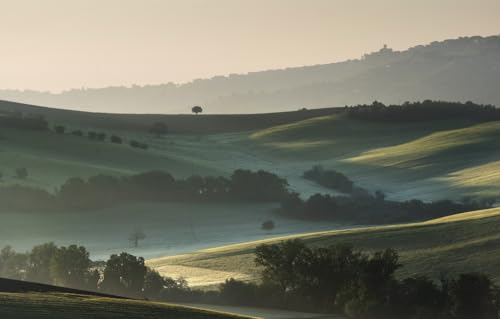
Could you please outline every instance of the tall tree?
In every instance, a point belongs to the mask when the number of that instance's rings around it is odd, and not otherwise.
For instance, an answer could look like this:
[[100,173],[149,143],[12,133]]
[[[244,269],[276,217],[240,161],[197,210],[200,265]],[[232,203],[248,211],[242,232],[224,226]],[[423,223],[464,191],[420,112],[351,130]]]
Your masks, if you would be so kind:
[[81,246],[71,245],[67,247],[61,247],[57,249],[52,259],[51,266],[51,275],[53,278],[55,284],[74,288],[85,288],[86,282],[91,263],[88,252],[85,247]]
[[37,282],[48,283],[52,283],[53,279],[51,275],[51,266],[52,260],[56,253],[58,248],[53,242],[47,243],[36,246],[34,246],[29,254],[29,263],[26,275],[27,280]]
[[131,255],[127,253],[122,253],[119,255],[113,254],[106,263],[106,266],[104,270],[104,278],[101,286],[103,290],[109,293],[122,294],[133,297],[137,297],[141,295],[144,284],[147,268],[144,263],[144,258]]

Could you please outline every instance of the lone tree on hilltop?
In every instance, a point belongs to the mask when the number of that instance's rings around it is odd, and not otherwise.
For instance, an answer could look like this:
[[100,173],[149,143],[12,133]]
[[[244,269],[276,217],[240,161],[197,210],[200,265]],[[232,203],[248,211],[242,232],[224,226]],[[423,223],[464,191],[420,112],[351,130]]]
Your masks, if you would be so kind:
[[198,113],[202,113],[203,112],[203,108],[200,106],[196,106],[192,107],[192,112],[196,114],[197,115]]
[[130,233],[129,240],[133,245],[134,247],[138,247],[139,245],[139,241],[145,239],[146,237],[145,233],[139,228],[136,228],[131,234]]

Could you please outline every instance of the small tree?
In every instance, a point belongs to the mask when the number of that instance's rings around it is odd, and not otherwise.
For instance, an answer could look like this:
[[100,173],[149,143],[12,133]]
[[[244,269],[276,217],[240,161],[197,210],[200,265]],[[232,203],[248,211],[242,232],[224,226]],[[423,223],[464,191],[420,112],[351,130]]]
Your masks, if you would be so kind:
[[261,226],[262,229],[266,231],[271,231],[275,228],[275,224],[273,220],[268,220],[264,222],[263,222]]
[[118,137],[120,136],[113,135],[110,137],[110,141],[113,143],[120,144],[122,144],[123,140],[122,142],[122,138]]
[[139,241],[145,239],[146,237],[145,233],[139,228],[137,228],[130,234],[129,239],[129,240],[133,245],[134,247],[138,247],[139,243]]
[[192,112],[196,114],[197,115],[198,113],[202,113],[203,111],[202,107],[200,106],[196,106],[192,107]]
[[20,179],[26,179],[28,176],[28,171],[27,169],[23,167],[24,168],[17,168],[15,171],[16,177]]

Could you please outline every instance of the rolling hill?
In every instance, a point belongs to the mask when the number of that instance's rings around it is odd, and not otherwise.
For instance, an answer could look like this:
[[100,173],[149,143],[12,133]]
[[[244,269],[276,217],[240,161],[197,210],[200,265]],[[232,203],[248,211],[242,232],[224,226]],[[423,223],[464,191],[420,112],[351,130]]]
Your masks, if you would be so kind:
[[257,245],[275,243],[288,239],[300,238],[310,245],[321,246],[344,242],[353,244],[357,248],[369,251],[380,250],[390,247],[398,250],[404,267],[398,271],[398,276],[419,275],[428,275],[436,279],[443,275],[451,276],[463,272],[483,272],[489,274],[496,283],[500,283],[500,256],[498,252],[500,245],[500,236],[497,231],[500,224],[500,209],[494,208],[481,211],[469,212],[419,223],[371,227],[363,227],[341,230],[301,234],[262,240],[213,248],[182,255],[148,260],[148,265],[163,273],[174,273],[196,284],[202,279],[213,285],[232,277],[242,280],[259,280],[259,270],[253,262],[254,257],[253,250]]
[[[429,200],[448,198],[457,199],[464,197],[492,198],[500,196],[498,168],[500,157],[499,145],[500,129],[499,122],[480,122],[465,118],[404,123],[363,121],[347,118],[341,109],[324,109],[294,112],[246,115],[150,115],[100,114],[61,110],[4,102],[0,106],[0,112],[16,110],[29,114],[44,115],[52,126],[57,124],[64,125],[68,131],[79,129],[85,133],[92,130],[122,137],[125,144],[119,145],[66,134],[61,135],[50,131],[32,131],[0,127],[0,160],[4,182],[25,184],[51,189],[60,186],[67,178],[77,176],[85,177],[100,174],[119,175],[139,173],[148,170],[166,170],[179,177],[194,175],[227,175],[239,168],[268,170],[287,178],[292,189],[307,196],[317,192],[331,192],[326,189],[302,178],[302,173],[317,164],[343,172],[359,185],[371,191],[382,190],[391,198],[399,200],[414,198]],[[147,133],[147,128],[157,120],[165,121],[171,132],[161,139]],[[30,177],[25,180],[16,179],[13,171],[19,167],[27,167]],[[148,143],[149,150],[134,149],[127,144],[132,140]],[[185,125],[183,130],[177,128]]]
[[127,318],[172,318],[198,319],[249,318],[219,311],[210,311],[189,307],[131,299],[91,292],[67,288],[23,281],[0,278],[0,317],[12,319],[32,319],[45,318],[49,319],[82,318],[102,319]]
[[472,100],[476,102],[500,105],[500,95],[496,83],[500,82],[500,36],[482,37],[477,36],[454,39],[417,46],[404,51],[395,51],[385,48],[377,52],[366,54],[361,58],[335,63],[223,76],[216,76],[210,79],[198,79],[188,83],[88,89],[76,89],[56,94],[45,92],[0,90],[0,99],[50,106],[90,111],[104,111],[118,113],[122,111],[152,113],[188,113],[192,105],[203,105],[208,113],[257,113],[274,111],[296,110],[305,106],[311,108],[369,103],[376,99],[385,103],[400,103],[407,101],[428,99],[462,101]]
[[147,318],[205,319],[211,319],[250,318],[233,314],[199,309],[154,302],[79,295],[71,294],[41,293],[0,293],[0,315],[2,318],[17,319],[67,319],[76,318],[103,319],[134,318],[136,319]]

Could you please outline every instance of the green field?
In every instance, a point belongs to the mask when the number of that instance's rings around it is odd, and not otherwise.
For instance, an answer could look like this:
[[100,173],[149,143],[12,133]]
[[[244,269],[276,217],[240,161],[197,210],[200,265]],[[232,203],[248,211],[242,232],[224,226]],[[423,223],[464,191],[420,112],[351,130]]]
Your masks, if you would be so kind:
[[[372,191],[380,189],[393,199],[403,200],[411,198],[430,200],[447,198],[460,199],[465,196],[480,198],[500,196],[500,122],[477,123],[466,119],[403,123],[375,122],[352,120],[340,113],[296,120],[288,115],[278,121],[279,115],[258,115],[259,121],[236,128],[229,124],[221,131],[215,133],[209,116],[189,116],[192,127],[200,125],[197,133],[172,133],[163,138],[155,138],[144,131],[144,125],[156,119],[154,115],[107,115],[96,124],[109,135],[118,134],[127,140],[136,139],[150,144],[149,150],[139,150],[123,145],[92,141],[84,137],[4,128],[0,128],[0,164],[5,184],[17,183],[33,185],[52,190],[69,177],[101,174],[130,174],[153,169],[167,170],[177,176],[218,174],[227,175],[237,168],[264,169],[288,178],[290,188],[306,196],[318,192],[332,192],[301,177],[303,172],[316,164],[343,172],[359,185]],[[497,237],[495,230],[500,218],[495,215],[487,218],[471,219],[469,215],[464,215],[458,221],[368,228],[346,232],[334,232],[307,236],[307,240],[321,244],[340,240],[351,242],[360,248],[373,249],[392,247],[400,250],[405,267],[400,274],[415,274],[421,271],[432,276],[469,270],[489,272],[499,282],[500,263],[497,259]],[[251,280],[258,272],[252,263],[251,243],[223,254],[216,250],[149,261],[166,275],[186,275],[199,283],[206,281],[213,284],[231,276]],[[163,227],[156,217],[170,215],[171,208],[151,205],[142,207],[130,206],[120,218],[122,234],[111,232],[118,238],[124,238],[137,221],[134,212],[146,213],[159,228]],[[69,128],[92,129],[94,114],[43,109],[56,124],[66,124]],[[241,242],[252,239],[239,236],[228,224],[226,230],[221,232],[225,242]],[[245,224],[246,231],[258,230],[259,217],[252,222],[234,215],[233,225]],[[146,241],[153,240],[156,255],[162,255],[161,249],[181,243],[168,243],[153,237],[154,230]],[[29,178],[21,181],[13,176],[15,167],[26,167],[29,171]],[[180,214],[186,211],[192,216],[203,213],[205,207],[178,208]],[[310,232],[316,230],[297,227],[274,235]],[[89,224],[79,223],[82,227],[103,224],[104,216],[89,219]],[[221,216],[232,216],[234,208],[217,208]],[[205,247],[220,246],[223,242],[204,240]],[[188,221],[182,231],[192,237]],[[216,121],[233,121],[231,117],[218,116]],[[175,117],[170,117],[173,126],[178,124]],[[252,211],[247,205],[241,211]],[[270,237],[255,234],[255,238]],[[258,216],[268,216],[269,211]]]
[[[219,115],[189,115],[169,116],[108,114],[102,117],[89,113],[30,107],[33,113],[42,112],[54,124],[65,124],[68,129],[97,130],[124,137],[124,145],[93,141],[68,134],[60,135],[50,132],[38,132],[0,127],[0,163],[4,183],[24,183],[52,190],[69,177],[102,174],[131,174],[154,169],[166,170],[178,177],[193,175],[227,175],[237,168],[269,170],[288,179],[292,189],[306,196],[318,192],[330,191],[300,177],[303,172],[316,164],[343,172],[359,185],[372,191],[382,190],[392,199],[402,200],[412,198],[431,200],[447,198],[460,199],[465,196],[482,198],[500,196],[500,122],[479,123],[464,119],[404,123],[376,122],[352,120],[341,114],[308,118],[316,113],[294,114],[298,112],[253,115],[238,115],[248,124],[232,127],[235,117]],[[147,124],[164,119],[169,127],[179,125],[181,117],[188,117],[190,122],[185,126],[199,129],[198,133],[171,133],[162,138],[156,138],[147,133]],[[27,167],[31,176],[24,182],[15,178],[13,173],[16,167]],[[150,144],[149,150],[133,149],[127,142],[133,139]],[[331,108],[320,112],[334,112]],[[218,133],[213,127],[221,128]]]
[[12,319],[37,319],[41,318],[54,319],[70,319],[74,318],[105,319],[131,318],[138,319],[159,319],[163,318],[168,319],[209,319],[250,318],[232,314],[166,304],[152,302],[87,296],[67,294],[33,293],[0,293],[0,317]]
[[255,266],[253,250],[257,245],[275,243],[286,239],[301,238],[309,244],[323,246],[338,243],[349,243],[360,249],[368,251],[380,250],[390,247],[398,250],[404,267],[398,272],[398,276],[427,275],[437,279],[441,274],[450,276],[462,272],[483,272],[489,274],[495,282],[500,283],[500,235],[498,231],[500,224],[500,208],[486,210],[466,213],[419,223],[357,228],[341,230],[301,234],[213,248],[178,256],[167,257],[149,260],[148,264],[160,271],[177,270],[181,275],[186,274],[188,281],[192,275],[195,279],[203,274],[212,285],[226,279],[221,274],[235,274],[235,277],[244,280],[257,280],[260,270]]

